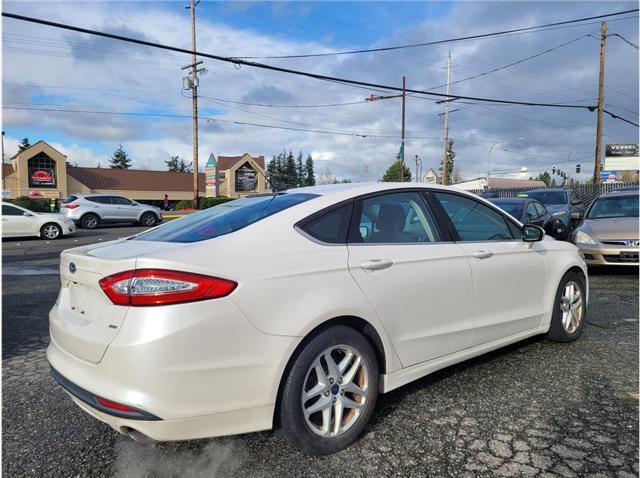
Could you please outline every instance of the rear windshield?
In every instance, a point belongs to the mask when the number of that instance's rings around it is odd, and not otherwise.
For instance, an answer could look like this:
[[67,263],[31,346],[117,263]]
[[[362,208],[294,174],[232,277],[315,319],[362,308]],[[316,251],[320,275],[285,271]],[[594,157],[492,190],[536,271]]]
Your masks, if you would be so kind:
[[528,197],[536,200],[540,202],[545,205],[559,205],[567,203],[567,194],[563,191],[535,191],[533,192],[529,192],[523,197]]
[[68,204],[78,199],[77,196],[72,196],[74,195],[67,197],[63,202],[63,204]]
[[637,195],[623,196],[600,197],[596,200],[589,211],[586,219],[605,219],[631,217],[638,217],[639,205]]
[[228,202],[187,216],[141,234],[131,239],[149,241],[190,243],[210,239],[236,231],[272,215],[318,196],[313,194],[297,193],[289,194],[285,194],[253,196]]
[[515,218],[520,219],[522,216],[523,206],[523,202],[510,202],[490,201],[501,209],[505,211]]

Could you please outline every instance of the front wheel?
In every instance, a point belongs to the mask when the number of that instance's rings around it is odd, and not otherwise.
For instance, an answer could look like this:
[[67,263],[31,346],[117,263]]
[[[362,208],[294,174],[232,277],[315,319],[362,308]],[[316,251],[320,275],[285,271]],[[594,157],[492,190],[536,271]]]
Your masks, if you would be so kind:
[[143,214],[140,220],[141,225],[145,226],[146,227],[151,227],[155,225],[157,220],[157,217],[152,213],[148,212]]
[[570,342],[575,340],[582,334],[586,317],[586,292],[585,283],[583,277],[575,272],[567,272],[561,280],[555,299],[550,328],[547,337],[551,340],[559,342]]
[[48,223],[43,225],[40,232],[42,238],[49,240],[53,240],[57,239],[61,237],[63,232],[61,227],[57,224],[53,223]]
[[374,410],[378,393],[379,370],[375,352],[366,338],[350,327],[336,326],[323,331],[308,341],[293,361],[284,382],[279,408],[280,432],[289,444],[303,453],[322,455],[336,452],[349,446],[357,440],[364,430]]

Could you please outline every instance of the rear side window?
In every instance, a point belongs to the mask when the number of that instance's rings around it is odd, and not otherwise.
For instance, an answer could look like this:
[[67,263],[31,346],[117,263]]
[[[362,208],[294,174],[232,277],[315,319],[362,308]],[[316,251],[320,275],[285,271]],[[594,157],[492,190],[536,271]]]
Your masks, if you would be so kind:
[[86,197],[87,200],[95,203],[104,204],[112,204],[111,197],[107,196],[97,196],[93,197]]
[[12,206],[2,205],[2,215],[5,216],[22,216],[24,212],[21,210]]
[[333,244],[345,244],[346,240],[351,212],[351,203],[325,213],[302,224],[300,229],[317,241]]
[[318,196],[314,194],[303,193],[281,194],[252,196],[222,204],[168,223],[164,225],[134,237],[133,240],[140,240],[166,242],[191,243],[210,239],[234,232],[279,212],[309,200]]
[[445,210],[458,234],[461,241],[494,241],[513,240],[514,236],[504,216],[491,208],[479,202],[469,198],[447,193],[434,193]]
[[67,204],[71,203],[79,198],[76,196],[70,195],[72,196],[67,197],[63,202],[63,204]]

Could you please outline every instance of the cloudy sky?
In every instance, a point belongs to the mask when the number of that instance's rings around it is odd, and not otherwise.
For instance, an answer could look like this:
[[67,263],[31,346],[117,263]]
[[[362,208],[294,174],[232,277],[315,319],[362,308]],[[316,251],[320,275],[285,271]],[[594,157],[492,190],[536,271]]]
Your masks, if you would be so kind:
[[[165,169],[164,161],[174,154],[191,160],[191,98],[182,88],[183,66],[192,62],[189,56],[3,18],[3,126],[7,156],[14,154],[19,138],[43,139],[67,154],[70,162],[85,166],[105,165],[120,142],[131,155],[136,168]],[[356,181],[378,179],[395,157],[400,144],[401,104],[398,98],[366,103],[363,98],[382,92],[203,59],[207,72],[200,80],[200,164],[209,156],[248,153],[270,157],[283,149],[313,153],[318,174],[329,168],[334,175]],[[197,50],[231,57],[289,55],[330,52],[416,43],[544,24],[637,8],[637,3],[617,2],[202,2],[197,8]],[[533,102],[591,105],[596,104],[600,22],[592,21],[543,31],[384,52],[299,59],[262,59],[263,63],[381,84],[401,86],[403,74],[409,88],[445,92],[447,53],[452,53],[452,94]],[[452,102],[450,124],[457,165],[466,179],[486,175],[490,147],[497,142],[491,157],[493,175],[506,177],[526,166],[531,176],[554,165],[573,171],[579,162],[585,179],[593,170],[596,114],[588,111],[524,106],[489,105],[478,102]],[[185,48],[190,48],[190,18],[184,2],[3,2],[4,11],[95,29]],[[607,38],[605,108],[638,123],[638,51],[617,36]],[[421,158],[425,168],[437,168],[442,152],[443,105],[423,97],[408,96],[406,106],[406,160],[413,167],[415,154]],[[604,143],[637,143],[638,128],[605,115]],[[638,13],[608,19],[609,30],[638,45]],[[473,79],[464,79],[548,50],[555,50],[511,67]],[[304,107],[342,103],[357,103],[338,106]]]

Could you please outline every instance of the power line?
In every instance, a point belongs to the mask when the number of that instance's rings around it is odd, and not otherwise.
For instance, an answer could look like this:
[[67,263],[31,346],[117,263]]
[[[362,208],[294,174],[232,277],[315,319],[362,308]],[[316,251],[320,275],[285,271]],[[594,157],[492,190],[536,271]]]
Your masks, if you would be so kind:
[[602,111],[615,119],[618,119],[634,126],[639,127],[639,124],[633,122],[620,116],[608,111],[605,109]]
[[[44,25],[56,28],[108,38],[181,53],[200,56],[218,61],[295,75],[308,77],[320,80],[371,88],[380,88],[393,91],[402,91],[402,88],[398,87],[342,78],[286,68],[229,57],[199,52],[191,50],[104,32],[74,26],[10,13],[3,11],[2,16],[22,21]],[[558,103],[540,103],[464,96],[458,95],[451,95],[411,89],[406,89],[406,92],[438,97],[452,100],[463,99],[493,103],[533,106],[595,110],[595,106],[577,105],[570,105]]]
[[321,104],[294,105],[274,104],[269,104],[245,102],[201,95],[198,97],[208,99],[212,101],[222,102],[243,105],[250,106],[274,108],[311,108],[334,107],[355,105],[369,103],[365,100],[339,103]]
[[616,36],[623,40],[623,41],[637,50],[639,50],[640,49],[639,45],[636,44],[626,39],[626,38],[619,34],[616,33],[612,33],[608,36]]
[[283,59],[306,58],[344,55],[386,51],[428,46],[461,41],[499,36],[512,33],[529,31],[562,25],[572,24],[590,20],[599,19],[622,15],[639,11],[637,8],[632,10],[622,11],[606,14],[558,22],[535,26],[474,35],[427,42],[369,49],[364,49],[334,52],[293,55],[265,56],[251,56],[235,57],[239,59]]

